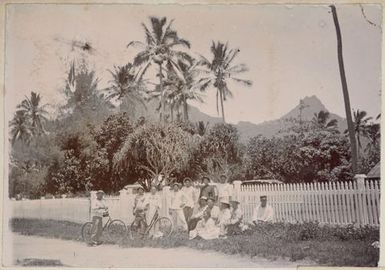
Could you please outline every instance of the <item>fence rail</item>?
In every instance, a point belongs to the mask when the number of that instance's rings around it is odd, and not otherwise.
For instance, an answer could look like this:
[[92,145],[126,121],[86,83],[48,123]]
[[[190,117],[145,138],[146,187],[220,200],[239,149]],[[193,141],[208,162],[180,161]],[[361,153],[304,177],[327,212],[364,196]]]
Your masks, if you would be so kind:
[[[235,181],[233,196],[239,199],[246,221],[250,222],[255,208],[259,205],[259,195],[267,195],[269,204],[275,209],[275,220],[285,222],[298,222],[315,221],[328,224],[341,225],[352,224],[378,226],[380,222],[379,212],[380,204],[380,192],[379,181],[365,181],[365,176],[358,174],[356,181],[344,183],[340,182],[330,183],[258,185],[241,185],[241,181]],[[13,217],[22,218],[34,218],[43,219],[66,220],[81,223],[90,220],[90,199],[51,199],[44,200],[11,201]],[[111,217],[121,219],[129,225],[134,219],[132,212],[134,200],[134,195],[124,190],[118,196],[105,198]],[[169,197],[167,188],[159,193],[162,199],[161,216],[168,216]],[[96,195],[92,194],[91,201]]]

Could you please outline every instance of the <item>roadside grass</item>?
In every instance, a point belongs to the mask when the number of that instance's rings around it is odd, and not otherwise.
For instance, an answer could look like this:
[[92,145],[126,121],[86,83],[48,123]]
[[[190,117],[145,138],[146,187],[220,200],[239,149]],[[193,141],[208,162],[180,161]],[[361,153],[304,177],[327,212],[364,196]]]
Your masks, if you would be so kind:
[[[166,239],[153,239],[137,240],[125,239],[118,244],[123,247],[157,247],[166,248],[187,247],[202,250],[210,250],[228,254],[235,254],[252,257],[257,256],[273,260],[281,258],[286,258],[292,261],[309,260],[319,265],[332,266],[376,266],[379,258],[379,249],[371,246],[373,242],[379,240],[379,232],[378,228],[362,227],[356,228],[352,226],[342,227],[320,226],[316,223],[292,224],[275,223],[262,225],[237,235],[231,235],[226,239],[217,239],[208,241],[202,240],[188,240],[187,233],[176,232]],[[11,226],[13,231],[25,235],[32,235],[78,241],[82,241],[80,234],[81,224],[62,221],[25,219],[12,219]]]

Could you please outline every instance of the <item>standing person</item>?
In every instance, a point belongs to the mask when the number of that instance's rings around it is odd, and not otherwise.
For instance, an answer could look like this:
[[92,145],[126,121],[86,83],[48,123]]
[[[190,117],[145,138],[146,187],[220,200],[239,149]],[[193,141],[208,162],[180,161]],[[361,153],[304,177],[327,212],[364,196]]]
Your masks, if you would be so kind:
[[197,224],[195,229],[189,232],[189,239],[200,238],[207,240],[210,240],[215,239],[219,237],[219,228],[215,225],[215,221],[211,218],[210,213],[210,211],[204,211],[202,219]]
[[193,213],[188,223],[188,229],[189,231],[195,229],[196,226],[199,221],[203,216],[204,211],[207,209],[207,198],[205,197],[201,197],[199,200],[198,205],[194,207]]
[[157,194],[157,190],[156,186],[151,186],[150,192],[146,198],[147,206],[146,221],[148,226],[150,224],[156,212],[157,210],[158,212],[161,207],[161,198],[159,194]]
[[203,185],[201,188],[199,197],[203,197],[202,196],[209,198],[213,198],[215,202],[217,199],[217,188],[213,185],[210,184],[211,182],[210,178],[206,176],[205,175],[202,179]]
[[231,224],[230,223],[231,217],[230,204],[228,200],[224,199],[223,198],[220,202],[220,211],[218,219],[216,223],[219,226],[220,230],[220,234],[219,236],[223,238],[226,238],[227,230],[227,225]]
[[174,228],[178,229],[179,228],[184,229],[182,230],[187,230],[187,224],[184,217],[183,210],[183,209],[185,205],[185,198],[184,194],[180,190],[180,186],[177,182],[171,185],[172,189],[172,190],[170,194],[170,199],[171,201],[169,209],[169,213],[171,217],[173,224]]
[[[148,209],[146,215],[146,219],[147,225],[150,225],[156,213],[160,210],[161,206],[161,198],[159,194],[157,194],[157,190],[156,186],[151,186],[150,193],[147,197]],[[159,233],[159,228],[155,228],[155,225],[149,232],[149,236],[160,236]]]
[[216,205],[215,204],[215,200],[212,198],[208,198],[207,200],[208,210],[210,211],[210,215],[213,220],[214,218],[214,221],[217,221],[219,216],[220,210],[218,206]]
[[143,232],[145,231],[147,225],[146,222],[146,210],[148,209],[148,205],[147,198],[144,193],[144,188],[142,187],[138,187],[137,192],[139,193],[135,196],[133,210],[133,214],[135,217],[135,226],[138,226],[140,231]]
[[274,210],[271,206],[267,204],[267,197],[266,195],[262,195],[261,197],[260,195],[260,205],[255,209],[253,214],[252,221],[255,225],[259,223],[268,222],[273,222],[274,218]]
[[185,197],[185,205],[183,209],[185,219],[187,224],[188,224],[189,221],[193,213],[193,209],[198,197],[196,193],[196,189],[192,186],[192,182],[190,178],[185,178],[183,182],[185,184],[184,185],[181,190]]
[[229,182],[226,175],[222,174],[220,177],[220,183],[218,186],[218,200],[221,201],[222,199],[229,200],[230,200],[233,192],[233,186]]
[[108,216],[108,207],[107,207],[104,199],[103,198],[104,193],[101,189],[96,192],[96,200],[91,200],[92,204],[91,205],[92,224],[91,243],[88,243],[92,246],[99,245],[103,242],[100,241],[100,237],[102,232],[102,219],[104,216]]

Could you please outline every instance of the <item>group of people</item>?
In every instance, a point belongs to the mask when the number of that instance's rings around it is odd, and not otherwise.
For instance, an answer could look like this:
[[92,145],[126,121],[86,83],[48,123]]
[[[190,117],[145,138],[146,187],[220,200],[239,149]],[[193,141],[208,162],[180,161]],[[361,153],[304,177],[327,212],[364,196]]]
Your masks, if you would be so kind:
[[[236,199],[233,193],[233,187],[227,179],[226,175],[221,175],[219,183],[213,185],[208,177],[203,177],[200,182],[194,182],[189,178],[183,179],[183,185],[175,182],[170,187],[170,192],[168,197],[169,213],[175,230],[182,230],[188,232],[190,239],[198,238],[207,239],[226,238],[228,230],[232,228],[240,230],[245,230],[248,226],[243,219],[243,213],[240,206],[240,202]],[[144,188],[139,187],[134,201],[133,212],[135,219],[136,226],[143,231],[149,225],[162,206],[162,201],[160,196],[156,187],[152,186],[149,193],[146,194]],[[98,190],[97,199],[92,205],[94,229],[93,227],[92,241],[98,244],[98,240],[101,230],[101,219],[106,208],[102,198],[104,193]],[[260,196],[260,204],[255,208],[251,223],[255,225],[262,222],[272,222],[274,219],[274,210],[271,206],[267,204],[267,196]],[[155,230],[151,236],[155,237],[159,236]]]

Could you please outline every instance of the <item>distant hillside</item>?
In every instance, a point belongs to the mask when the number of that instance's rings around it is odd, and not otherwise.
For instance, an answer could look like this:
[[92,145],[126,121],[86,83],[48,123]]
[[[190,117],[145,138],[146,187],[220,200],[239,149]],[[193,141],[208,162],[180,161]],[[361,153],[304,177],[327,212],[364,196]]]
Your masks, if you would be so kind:
[[[288,124],[287,120],[294,118],[298,119],[300,112],[300,105],[298,105],[280,118],[279,119],[267,121],[257,124],[246,121],[240,121],[235,126],[237,127],[241,137],[241,141],[246,142],[249,138],[260,134],[266,137],[271,137],[277,134],[281,130],[287,128]],[[328,111],[319,99],[315,95],[301,99],[303,100],[302,120],[311,120],[315,114],[322,110]],[[193,106],[189,106],[189,115],[190,121],[195,122],[201,121],[210,123],[211,125],[222,122],[221,117],[213,117],[202,112],[197,108]],[[147,111],[141,110],[141,114],[146,115],[146,117],[155,120],[159,120],[159,115],[155,110],[156,102],[147,105]],[[330,119],[337,119],[339,129],[342,133],[347,127],[346,120],[343,118],[331,112],[330,113]]]

